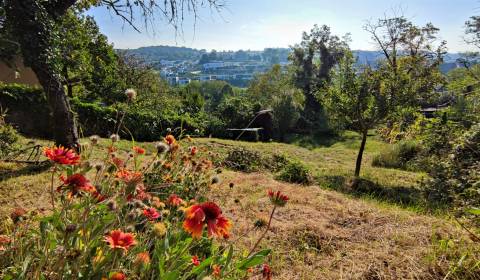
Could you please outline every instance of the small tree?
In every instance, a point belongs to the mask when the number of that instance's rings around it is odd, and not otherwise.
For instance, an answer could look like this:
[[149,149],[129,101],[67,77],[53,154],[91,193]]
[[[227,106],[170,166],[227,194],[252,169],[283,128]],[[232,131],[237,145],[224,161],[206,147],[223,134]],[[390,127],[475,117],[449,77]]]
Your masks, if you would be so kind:
[[341,61],[337,69],[332,72],[332,82],[324,98],[324,102],[329,118],[337,124],[343,127],[347,127],[361,134],[362,138],[356,162],[355,173],[355,177],[359,177],[364,149],[366,144],[368,130],[374,128],[381,120],[385,118],[387,110],[386,101],[381,92],[381,81],[377,72],[373,71],[370,67],[366,67],[358,71],[354,68],[355,61],[351,52],[347,52],[345,56]]

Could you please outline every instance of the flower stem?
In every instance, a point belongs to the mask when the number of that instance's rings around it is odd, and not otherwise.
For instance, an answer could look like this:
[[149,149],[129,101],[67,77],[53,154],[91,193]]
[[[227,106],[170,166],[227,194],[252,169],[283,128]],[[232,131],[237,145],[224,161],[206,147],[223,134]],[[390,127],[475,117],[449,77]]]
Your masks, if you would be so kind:
[[52,210],[55,210],[55,206],[54,189],[54,176],[56,172],[56,167],[55,165],[52,171],[51,182],[50,188],[51,202],[52,206]]
[[273,216],[277,207],[276,205],[275,205],[271,212],[268,224],[266,229],[257,241],[248,254],[248,257],[250,257],[258,246],[265,236],[269,230],[271,226],[271,221],[272,223]]

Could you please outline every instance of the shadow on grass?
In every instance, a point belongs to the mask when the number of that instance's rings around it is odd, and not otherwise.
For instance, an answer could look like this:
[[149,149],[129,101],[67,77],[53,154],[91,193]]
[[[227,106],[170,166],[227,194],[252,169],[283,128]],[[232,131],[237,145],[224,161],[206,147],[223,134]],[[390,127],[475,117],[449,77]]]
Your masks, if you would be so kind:
[[[361,140],[361,136],[355,132],[349,131],[339,135],[327,132],[318,132],[314,134],[309,135],[303,134],[291,134],[286,137],[286,143],[291,144],[312,150],[316,148],[325,147],[330,147],[337,143],[342,142],[344,146],[353,149],[358,149]],[[368,136],[371,137],[375,136],[374,132],[369,132]]]
[[52,166],[50,162],[46,161],[45,162],[41,162],[37,164],[29,164],[24,166],[17,169],[0,169],[0,182],[1,182],[8,179],[22,176],[27,175],[34,175],[40,173],[41,173],[47,170]]
[[327,175],[329,176],[323,176],[316,178],[319,185],[340,192],[359,197],[366,197],[389,203],[393,203],[403,207],[412,207],[417,208],[425,204],[422,193],[419,189],[413,187],[395,186],[383,186],[367,179],[361,178],[354,181],[350,178],[345,176],[332,175],[334,176]]
[[307,135],[293,134],[288,136],[285,143],[291,144],[305,148],[310,149],[314,149],[320,147],[330,147],[335,144],[339,142],[350,141],[354,142],[358,140],[356,136],[351,134],[347,135],[337,135],[329,133],[315,133],[317,134]]

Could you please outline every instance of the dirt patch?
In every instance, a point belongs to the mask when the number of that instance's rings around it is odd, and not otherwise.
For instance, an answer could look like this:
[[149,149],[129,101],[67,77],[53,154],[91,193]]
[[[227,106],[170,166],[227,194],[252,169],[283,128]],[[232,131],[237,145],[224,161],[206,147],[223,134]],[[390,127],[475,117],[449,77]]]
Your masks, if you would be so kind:
[[[261,234],[262,229],[254,229],[254,221],[267,219],[271,206],[266,196],[266,190],[270,188],[284,192],[291,198],[287,206],[278,210],[271,229],[261,246],[275,249],[270,261],[275,272],[274,279],[439,279],[426,259],[430,251],[432,235],[462,235],[454,226],[441,219],[422,215],[397,208],[382,208],[372,202],[353,199],[332,191],[323,190],[314,186],[307,187],[275,181],[271,175],[258,173],[247,174],[227,171],[223,175],[224,179],[222,183],[212,189],[211,198],[223,205],[224,211],[234,222],[234,238],[245,236],[237,242],[245,249],[250,248]],[[230,188],[228,183],[233,183],[234,187]]]

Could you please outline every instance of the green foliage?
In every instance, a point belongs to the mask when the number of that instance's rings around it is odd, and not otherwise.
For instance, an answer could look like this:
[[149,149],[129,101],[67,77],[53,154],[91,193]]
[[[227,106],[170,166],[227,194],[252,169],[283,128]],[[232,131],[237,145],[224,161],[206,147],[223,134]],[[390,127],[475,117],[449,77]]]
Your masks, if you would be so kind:
[[310,184],[312,181],[312,176],[309,169],[306,165],[299,161],[294,160],[287,162],[277,175],[276,178],[283,181],[292,183],[305,184]]
[[341,61],[337,69],[332,73],[332,83],[323,99],[330,119],[338,127],[347,127],[361,133],[363,133],[371,129],[383,119],[387,116],[388,110],[387,103],[382,94],[380,86],[380,79],[379,74],[368,67],[364,68],[359,75],[354,65],[355,60],[349,51]]
[[335,35],[332,35],[330,28],[326,25],[320,26],[314,25],[310,33],[304,32],[302,36],[302,43],[295,45],[289,59],[292,63],[290,69],[292,73],[294,85],[298,88],[302,90],[305,97],[305,109],[302,116],[306,126],[317,130],[326,127],[326,121],[322,113],[322,107],[317,97],[317,91],[323,91],[330,81],[331,75],[331,71],[336,64],[338,64],[348,48],[347,42],[348,38],[342,39]]
[[303,107],[304,97],[300,90],[293,86],[288,76],[282,72],[281,66],[277,64],[272,67],[268,72],[256,76],[249,86],[248,93],[252,99],[257,101],[262,107],[262,109],[273,109],[274,124],[276,132],[280,141],[283,141],[287,133],[296,123],[300,117],[300,114]]
[[5,121],[12,124],[24,135],[40,137],[51,137],[52,133],[52,126],[50,116],[50,111],[43,90],[40,88],[17,84],[6,84],[0,83],[0,103],[5,110],[8,110],[8,114],[5,118]]
[[[158,141],[159,135],[164,134],[168,128],[182,128],[184,133],[192,134],[197,128],[201,134],[205,129],[207,116],[203,113],[194,115],[180,111],[181,99],[171,98],[169,102],[161,103],[165,95],[159,94],[148,98],[144,95],[140,95],[137,102],[127,104],[119,103],[115,105],[107,106],[98,102],[87,102],[78,98],[71,98],[70,103],[77,116],[81,131],[83,135],[90,135],[95,134],[107,137],[114,132],[115,125],[120,121],[122,115],[125,114],[122,127],[120,131],[122,138],[130,139],[133,137],[139,141]],[[50,114],[44,93],[41,89],[20,85],[11,84],[7,85],[0,85],[0,102],[10,110],[6,121],[14,123],[19,127],[21,132],[30,135],[46,137],[51,137],[52,133]]]
[[439,159],[433,164],[430,172],[431,178],[424,183],[426,200],[431,203],[436,204],[442,204],[455,207],[464,214],[466,209],[480,205],[480,152],[480,125],[478,124],[473,126],[453,143],[451,151],[444,157]]
[[404,169],[410,170],[415,169],[414,163],[412,162],[420,151],[421,147],[419,145],[416,141],[409,140],[405,140],[394,144],[390,146],[379,154],[375,155],[372,162],[373,166]]
[[14,128],[10,125],[5,122],[5,112],[0,111],[0,158],[4,157],[4,156],[9,154],[9,153],[18,149],[17,144],[16,144],[19,139],[19,136]]

